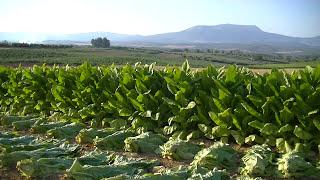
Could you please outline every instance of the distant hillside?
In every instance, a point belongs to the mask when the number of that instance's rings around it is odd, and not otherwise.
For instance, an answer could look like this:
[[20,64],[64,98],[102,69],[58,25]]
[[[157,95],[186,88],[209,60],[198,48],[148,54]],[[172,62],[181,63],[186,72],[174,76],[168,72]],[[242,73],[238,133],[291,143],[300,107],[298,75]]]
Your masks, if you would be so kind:
[[178,32],[159,34],[155,35],[147,36],[142,39],[143,41],[163,43],[169,43],[167,42],[176,43],[229,43],[250,44],[254,43],[267,44],[286,44],[299,43],[311,46],[320,46],[320,37],[310,38],[302,38],[292,37],[271,33],[265,32],[256,26],[252,25],[242,25],[224,24],[221,25],[211,26],[195,26],[185,30]]
[[111,40],[111,44],[126,46],[131,46],[182,47],[185,45],[188,47],[201,48],[210,48],[223,47],[226,49],[238,49],[257,52],[270,53],[285,52],[290,54],[291,52],[308,53],[310,54],[319,53],[320,47],[320,36],[310,38],[292,37],[282,35],[273,33],[265,32],[255,25],[246,25],[222,24],[221,25],[209,26],[195,26],[182,31],[145,36],[139,35],[131,35],[106,32],[94,32],[70,34],[50,34],[28,33],[0,33],[0,40],[41,42],[53,44],[55,43],[60,44],[75,44],[79,45],[84,44],[89,44],[92,38],[101,37],[107,37]]

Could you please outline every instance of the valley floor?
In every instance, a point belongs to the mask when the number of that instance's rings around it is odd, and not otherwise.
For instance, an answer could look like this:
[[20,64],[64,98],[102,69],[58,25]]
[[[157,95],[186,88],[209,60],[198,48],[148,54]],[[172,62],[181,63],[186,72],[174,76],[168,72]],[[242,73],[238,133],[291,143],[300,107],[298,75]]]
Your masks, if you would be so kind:
[[60,64],[79,65],[87,61],[94,65],[107,65],[116,64],[114,65],[134,64],[137,62],[141,62],[141,64],[150,64],[155,62],[157,66],[165,66],[169,65],[174,66],[180,66],[187,58],[192,68],[197,68],[205,67],[211,64],[218,67],[232,64],[257,69],[286,68],[296,68],[305,67],[306,65],[315,66],[320,63],[320,59],[300,57],[290,57],[275,55],[250,54],[237,51],[208,51],[192,49],[187,49],[183,50],[179,49],[147,48],[111,47],[113,48],[93,48],[82,46],[77,47],[67,48],[0,48],[0,65],[11,66],[15,67],[20,65],[25,66],[31,66],[35,64],[41,65],[45,62],[47,65]]

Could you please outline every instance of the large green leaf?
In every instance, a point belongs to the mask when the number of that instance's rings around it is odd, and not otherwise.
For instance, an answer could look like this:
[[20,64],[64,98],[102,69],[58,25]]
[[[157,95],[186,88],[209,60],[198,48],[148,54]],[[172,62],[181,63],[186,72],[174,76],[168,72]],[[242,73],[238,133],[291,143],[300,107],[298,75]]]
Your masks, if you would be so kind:
[[201,132],[206,133],[210,132],[212,130],[211,127],[209,127],[204,124],[198,124],[198,127]]
[[136,100],[132,98],[129,98],[130,101],[133,106],[136,110],[144,112],[145,111],[143,105]]
[[282,123],[289,123],[294,117],[294,113],[291,111],[285,106],[283,107],[285,108],[280,111],[280,119]]
[[231,124],[232,120],[232,115],[230,111],[231,111],[230,107],[229,109],[227,109],[221,113],[217,114],[211,111],[209,112],[208,113],[210,117],[215,123],[215,124],[220,126],[227,127]]
[[257,135],[249,135],[249,136],[245,138],[245,143],[248,144],[254,144],[252,143],[263,144],[264,143],[264,139],[261,137]]
[[280,128],[278,131],[278,133],[283,134],[281,133],[292,132],[294,129],[294,127],[289,124],[287,124],[281,127]]
[[314,119],[313,122],[314,126],[320,131],[320,119]]
[[302,129],[301,127],[297,126],[296,126],[293,132],[295,135],[296,136],[299,138],[304,140],[308,140],[312,138],[313,136],[308,132]]
[[235,139],[236,143],[240,145],[244,144],[245,140],[245,137],[240,133],[242,132],[231,130],[230,132],[234,139]]
[[248,104],[244,102],[240,104],[246,109],[248,113],[255,117],[259,119],[262,119],[262,115],[252,107]]
[[181,70],[187,73],[188,72],[190,71],[190,66],[188,60],[184,60],[186,61],[182,64]]
[[277,126],[276,126],[271,123],[266,123],[260,131],[262,134],[269,135],[274,135],[272,136],[276,135],[276,134],[278,130]]
[[230,134],[230,130],[228,128],[219,126],[216,126],[212,128],[212,134],[213,136],[218,137],[229,136]]
[[261,130],[262,130],[265,125],[265,124],[259,121],[255,120],[250,122],[249,121],[248,125],[256,129]]
[[225,82],[228,83],[232,82],[231,83],[237,82],[236,81],[237,73],[237,69],[235,65],[230,65],[226,71],[225,76],[226,74],[226,78]]

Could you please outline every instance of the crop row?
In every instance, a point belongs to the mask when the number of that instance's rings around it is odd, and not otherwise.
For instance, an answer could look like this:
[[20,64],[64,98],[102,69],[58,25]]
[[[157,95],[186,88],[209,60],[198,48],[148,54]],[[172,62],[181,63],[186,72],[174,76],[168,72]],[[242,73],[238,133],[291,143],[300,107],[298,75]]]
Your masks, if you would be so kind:
[[131,66],[127,65],[119,68],[114,66],[104,67],[92,67],[88,62],[78,67],[61,67],[35,66],[31,68],[14,68],[0,67],[0,103],[2,112],[24,115],[33,114],[41,114],[48,116],[56,114],[67,120],[89,124],[93,127],[107,127],[119,125],[132,128],[139,133],[150,131],[184,138],[196,138],[201,137],[228,142],[234,142],[240,145],[245,144],[262,144],[266,143],[277,148],[281,152],[286,152],[285,147],[294,147],[296,143],[302,144],[309,149],[316,151],[320,142],[320,117],[319,113],[320,101],[320,66],[314,69],[309,67],[289,74],[275,69],[270,74],[257,75],[247,69],[234,66],[218,69],[210,66],[200,71],[191,71],[187,61],[179,68],[166,68],[162,70],[155,70],[154,64],[142,66],[138,64]]
[[[6,131],[16,131],[16,133],[0,133],[0,168],[9,169],[15,165],[23,177],[32,178],[45,178],[65,174],[65,177],[73,179],[98,179],[112,177],[116,177],[120,179],[208,179],[235,179],[259,177],[287,178],[292,177],[320,177],[320,165],[313,152],[306,151],[300,145],[286,153],[278,153],[272,150],[266,145],[255,145],[242,152],[227,144],[220,142],[216,142],[209,145],[202,144],[198,141],[183,140],[176,137],[170,137],[148,132],[138,134],[130,128],[116,127],[105,129],[87,128],[83,123],[73,123],[38,117],[22,116],[3,116],[0,120],[1,128]],[[124,150],[141,154],[150,154],[179,161],[189,161],[190,165],[175,169],[168,170],[157,160],[130,158],[120,155],[115,155],[114,151],[120,152]],[[81,152],[81,147],[90,145],[97,147],[94,151]],[[18,136],[19,131],[30,135]],[[77,144],[73,143],[75,139]]]

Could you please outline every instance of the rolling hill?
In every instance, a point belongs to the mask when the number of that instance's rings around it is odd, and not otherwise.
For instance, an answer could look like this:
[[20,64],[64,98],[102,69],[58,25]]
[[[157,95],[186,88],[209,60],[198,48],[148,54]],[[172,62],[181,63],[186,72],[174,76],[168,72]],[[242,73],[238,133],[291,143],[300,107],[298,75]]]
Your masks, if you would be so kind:
[[88,43],[92,38],[105,36],[109,38],[113,44],[125,46],[153,46],[170,47],[175,44],[175,47],[184,47],[205,48],[216,48],[223,47],[226,49],[236,49],[260,52],[274,53],[279,52],[319,52],[320,48],[320,36],[307,38],[297,37],[293,37],[267,32],[254,25],[246,25],[222,24],[221,25],[207,26],[196,26],[177,32],[173,32],[146,36],[122,34],[106,32],[92,32],[72,34],[53,34],[19,33],[0,33],[0,40],[19,41],[33,41],[48,43],[62,43],[75,44]]

